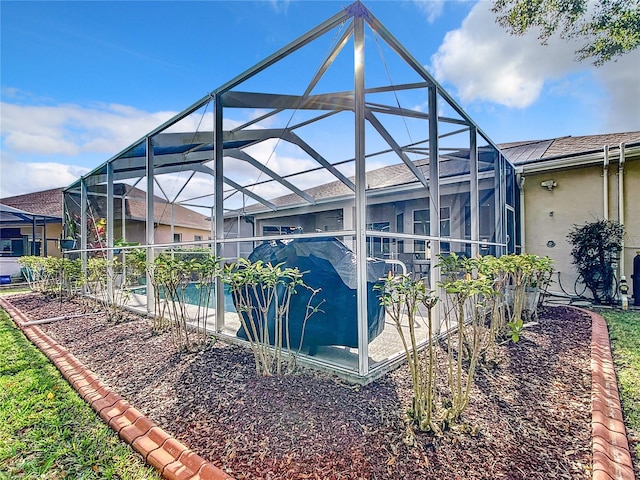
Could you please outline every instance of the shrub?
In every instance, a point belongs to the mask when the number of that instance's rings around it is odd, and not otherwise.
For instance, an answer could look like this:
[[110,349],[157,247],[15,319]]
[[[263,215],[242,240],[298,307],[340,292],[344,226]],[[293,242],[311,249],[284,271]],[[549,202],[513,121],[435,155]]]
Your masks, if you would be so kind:
[[540,294],[548,285],[553,271],[551,259],[531,254],[513,254],[501,256],[493,266],[492,272],[495,279],[505,274],[506,304],[508,311],[508,323],[531,321],[536,315]]
[[566,237],[573,246],[571,253],[579,275],[583,278],[586,287],[591,291],[595,303],[612,303],[616,294],[616,288],[614,276],[614,264],[618,259],[618,255],[622,249],[622,241],[625,227],[616,221],[600,220],[580,226],[575,225]]
[[490,346],[491,339],[490,330],[486,325],[487,307],[492,296],[496,294],[492,279],[478,271],[478,260],[460,257],[453,253],[448,256],[440,256],[440,266],[444,279],[439,285],[445,290],[444,306],[444,321],[447,331],[446,338],[446,353],[445,358],[448,386],[450,398],[446,402],[441,415],[444,428],[457,421],[468,405],[470,396],[470,391],[478,361],[482,352]]
[[96,256],[88,259],[87,264],[87,283],[90,293],[105,305],[107,320],[117,322],[124,319],[124,311],[122,307],[126,304],[130,297],[130,291],[127,287],[126,275],[123,274],[123,266],[117,259],[109,260],[101,256]]
[[[154,331],[161,331],[170,328],[174,345],[179,350],[191,351],[205,345],[208,339],[206,325],[211,294],[220,272],[219,259],[209,251],[187,259],[183,258],[178,258],[171,252],[164,252],[156,257],[150,271],[151,282],[154,288],[155,311],[153,327]],[[193,299],[188,296],[187,290],[190,284],[194,284],[198,291],[197,304],[193,304]]]
[[[410,419],[421,431],[439,431],[436,421],[436,353],[432,320],[432,311],[438,300],[432,292],[427,290],[424,282],[420,279],[413,279],[408,273],[394,276],[390,274],[379,284],[373,288],[381,291],[381,303],[392,320],[401,339],[408,361],[412,382],[413,393],[411,409],[407,412]],[[418,349],[418,344],[415,333],[416,322],[420,316],[419,311],[421,307],[426,308],[427,316],[425,323],[427,328],[426,351],[421,354]],[[407,324],[409,337],[407,340],[406,328],[402,326]]]
[[67,258],[34,256],[23,256],[17,260],[22,269],[22,273],[28,284],[31,290],[43,293],[60,295],[64,293],[70,295],[77,293],[83,282],[81,263],[80,259],[71,260]]
[[[287,374],[295,370],[295,357],[302,347],[306,323],[313,314],[319,311],[320,304],[313,306],[313,299],[318,292],[305,284],[303,280],[303,273],[297,268],[283,268],[282,264],[274,265],[260,261],[253,262],[240,258],[238,263],[225,266],[222,280],[230,286],[238,315],[246,334],[255,359],[257,373],[266,376],[283,373],[283,367],[287,362]],[[306,306],[299,343],[297,346],[292,346],[289,328],[289,320],[291,299],[300,287],[312,291]]]

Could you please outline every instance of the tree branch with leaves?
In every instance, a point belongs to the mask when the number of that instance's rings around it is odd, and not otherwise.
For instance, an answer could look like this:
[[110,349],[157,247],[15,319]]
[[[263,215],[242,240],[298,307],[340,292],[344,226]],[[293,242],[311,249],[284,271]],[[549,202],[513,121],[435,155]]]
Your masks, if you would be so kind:
[[601,66],[607,62],[640,47],[640,0],[494,0],[492,10],[497,16],[497,22],[512,35],[522,35],[531,30],[539,32],[538,38],[545,45],[554,34],[558,34],[560,38],[577,40],[583,44],[575,53],[580,61],[591,59],[596,66]]

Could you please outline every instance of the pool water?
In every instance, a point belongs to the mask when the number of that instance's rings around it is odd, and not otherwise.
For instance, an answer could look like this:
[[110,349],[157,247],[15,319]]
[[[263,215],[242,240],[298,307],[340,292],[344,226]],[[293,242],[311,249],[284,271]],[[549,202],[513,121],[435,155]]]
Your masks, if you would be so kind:
[[[189,283],[184,291],[185,303],[193,305],[198,305],[200,301],[200,297],[201,293],[200,289],[196,283]],[[227,285],[225,285],[225,311],[234,312],[236,311],[233,301],[231,291]],[[211,289],[209,297],[208,308],[215,308],[215,293],[213,289]],[[132,293],[142,295],[146,295],[146,286],[142,286],[131,289]],[[164,290],[160,290],[160,297],[164,299],[165,298],[165,294]]]

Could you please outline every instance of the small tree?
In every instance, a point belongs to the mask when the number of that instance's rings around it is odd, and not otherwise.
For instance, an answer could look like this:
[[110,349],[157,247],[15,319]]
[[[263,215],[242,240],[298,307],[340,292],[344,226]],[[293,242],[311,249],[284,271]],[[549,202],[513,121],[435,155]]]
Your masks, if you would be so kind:
[[496,294],[492,279],[478,272],[478,261],[457,256],[454,252],[447,256],[440,255],[438,267],[440,267],[443,278],[439,285],[444,289],[444,322],[447,329],[445,362],[450,396],[442,415],[442,421],[445,428],[458,421],[468,405],[475,372],[481,354],[489,348],[492,339],[491,330],[486,325],[486,317],[491,304],[491,297]]
[[[311,316],[320,311],[320,307],[324,300],[314,305],[314,298],[320,290],[312,288],[304,283],[303,278],[304,273],[297,268],[286,267],[282,264],[273,265],[259,260],[255,262],[240,258],[237,264],[225,265],[222,275],[223,281],[230,287],[239,318],[254,355],[256,370],[259,375],[270,376],[274,374],[290,373],[296,368],[295,360],[303,345],[306,325]],[[299,289],[308,289],[309,293],[303,318],[298,320],[301,327],[298,345],[292,345],[292,339],[298,337],[290,330],[290,308],[293,295],[297,295]],[[287,370],[283,372],[285,361]]]
[[[107,320],[111,322],[119,322],[125,320],[125,312],[123,307],[130,298],[130,292],[126,285],[126,281],[124,277],[122,265],[117,259],[109,260],[100,255],[88,259],[87,266],[87,284],[92,295],[104,305],[106,313]],[[116,285],[119,276],[123,278],[121,286]]]
[[[412,379],[413,395],[411,408],[407,413],[412,422],[422,431],[430,431],[439,432],[440,428],[436,421],[436,352],[432,320],[432,311],[438,301],[433,292],[427,290],[426,286],[421,279],[412,279],[409,274],[405,274],[394,276],[390,274],[384,280],[373,288],[381,291],[381,302],[396,328],[402,342],[407,358]],[[426,309],[427,317],[425,321],[427,328],[426,350],[421,356],[415,332],[415,328],[421,306]],[[409,336],[408,340],[403,325],[408,324]]]
[[625,227],[616,221],[600,220],[580,226],[575,225],[567,237],[573,248],[571,252],[573,263],[584,280],[586,286],[591,292],[596,303],[612,303],[616,292],[614,276],[614,265],[622,248],[622,241]]
[[[171,332],[174,345],[178,350],[193,351],[205,346],[208,341],[206,323],[212,291],[220,272],[217,257],[209,252],[205,252],[187,259],[178,257],[175,252],[163,252],[155,259],[150,271],[151,282],[154,287],[155,307],[153,330],[157,332],[167,329]],[[191,288],[197,288],[197,298],[192,298]]]

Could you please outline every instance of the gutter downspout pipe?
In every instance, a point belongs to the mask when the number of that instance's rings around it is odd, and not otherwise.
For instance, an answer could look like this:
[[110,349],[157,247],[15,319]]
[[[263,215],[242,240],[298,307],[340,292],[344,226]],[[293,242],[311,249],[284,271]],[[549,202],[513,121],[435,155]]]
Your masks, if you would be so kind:
[[609,197],[608,181],[609,159],[609,146],[605,144],[604,148],[604,152],[603,177],[603,216],[604,220],[609,220],[609,202],[608,195]]
[[[618,183],[618,197],[619,223],[623,226],[625,222],[624,209],[625,211],[624,198],[624,174],[625,152],[625,143],[621,141],[619,148],[619,160]],[[624,236],[621,243],[621,258],[619,264],[619,278],[622,279],[625,274],[624,249]]]
[[525,177],[522,173],[518,173],[517,176],[519,186],[520,204],[520,238],[521,242],[520,249],[520,253],[526,253],[525,220],[525,193],[524,189],[525,181]]

